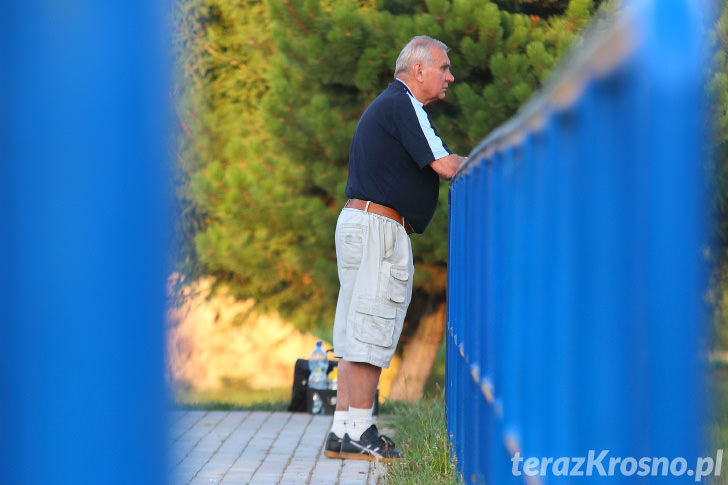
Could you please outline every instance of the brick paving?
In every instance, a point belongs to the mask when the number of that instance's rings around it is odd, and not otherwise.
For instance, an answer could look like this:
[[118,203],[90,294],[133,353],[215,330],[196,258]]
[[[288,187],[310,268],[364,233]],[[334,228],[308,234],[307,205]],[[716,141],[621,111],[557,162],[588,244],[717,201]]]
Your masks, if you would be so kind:
[[277,484],[286,485],[315,484],[376,485],[382,482],[383,466],[366,461],[333,459],[323,456],[324,441],[332,422],[332,416],[315,416],[303,413],[250,411],[171,411],[170,447],[171,485],[208,485]]

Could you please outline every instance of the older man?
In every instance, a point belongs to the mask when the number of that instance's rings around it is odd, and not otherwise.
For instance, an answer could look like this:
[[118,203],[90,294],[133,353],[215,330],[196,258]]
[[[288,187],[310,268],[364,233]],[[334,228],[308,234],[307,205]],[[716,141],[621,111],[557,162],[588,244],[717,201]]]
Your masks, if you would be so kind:
[[450,179],[464,160],[460,155],[453,154],[437,133],[424,106],[444,98],[449,84],[454,81],[445,44],[426,36],[414,37],[403,49],[396,60],[395,80],[370,104],[359,121],[351,143],[346,194],[349,200],[339,216],[335,237],[340,287],[333,332],[334,356],[339,357],[337,402],[333,424],[325,445],[325,456],[369,460],[390,460],[402,456],[392,441],[379,433],[372,421],[373,404],[382,368],[387,368],[394,354],[411,297],[414,270],[410,234],[423,232],[433,216],[437,203],[440,178]]

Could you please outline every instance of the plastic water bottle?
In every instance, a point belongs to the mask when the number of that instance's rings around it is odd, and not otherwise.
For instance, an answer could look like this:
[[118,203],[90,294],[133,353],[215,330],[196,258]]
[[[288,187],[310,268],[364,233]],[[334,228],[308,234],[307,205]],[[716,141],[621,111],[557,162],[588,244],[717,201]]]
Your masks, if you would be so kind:
[[308,362],[309,370],[310,372],[308,382],[308,386],[313,389],[328,389],[328,383],[327,375],[328,365],[328,361],[326,353],[322,348],[322,342],[318,341],[315,349],[310,355]]
[[323,414],[323,402],[318,392],[313,392],[312,397],[312,406],[311,413],[314,414]]

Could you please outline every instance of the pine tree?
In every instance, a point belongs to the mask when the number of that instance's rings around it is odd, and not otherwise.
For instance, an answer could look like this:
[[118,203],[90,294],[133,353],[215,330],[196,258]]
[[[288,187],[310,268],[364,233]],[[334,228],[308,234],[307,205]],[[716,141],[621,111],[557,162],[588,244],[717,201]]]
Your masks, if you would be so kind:
[[179,0],[175,4],[174,50],[177,70],[174,96],[179,132],[177,144],[177,178],[176,182],[179,213],[177,219],[178,244],[180,256],[177,269],[192,277],[205,273],[218,273],[217,267],[209,265],[205,250],[200,250],[194,239],[219,223],[223,211],[219,210],[218,203],[223,200],[224,185],[220,179],[221,174],[244,159],[244,145],[257,139],[262,127],[255,115],[258,100],[268,89],[259,67],[265,63],[268,33],[264,26],[265,9],[262,3],[253,1]]
[[[269,76],[271,88],[263,100],[263,115],[268,129],[278,139],[280,154],[305,165],[297,196],[306,209],[302,215],[314,229],[309,234],[314,240],[307,256],[321,262],[322,267],[335,264],[332,251],[335,218],[343,205],[349,142],[362,111],[393,78],[394,63],[400,49],[414,35],[427,34],[451,46],[450,56],[456,81],[446,99],[429,107],[435,125],[454,152],[465,154],[490,131],[508,119],[535,91],[567,48],[580,38],[596,4],[590,0],[560,2],[561,14],[546,18],[508,11],[487,0],[431,0],[409,3],[392,1],[368,4],[313,0],[270,0],[271,32],[277,49]],[[418,397],[437,351],[444,329],[444,302],[447,248],[446,185],[442,183],[439,208],[426,234],[413,237],[416,288],[403,339],[405,348],[400,385],[407,375],[410,397]],[[317,280],[329,274],[324,271],[313,275],[312,284],[325,288],[336,287],[336,282]],[[335,309],[335,292],[318,302],[325,306],[323,316]],[[399,395],[396,382],[392,394],[404,398],[401,385]]]
[[[541,85],[567,48],[579,42],[589,18],[602,3],[598,0],[364,0],[358,2],[313,0],[176,0],[175,48],[178,84],[174,94],[180,134],[177,144],[178,270],[191,277],[210,273],[241,297],[255,297],[259,309],[277,309],[304,328],[323,327],[330,330],[338,286],[332,228],[344,199],[349,140],[363,110],[391,80],[396,54],[411,36],[425,33],[448,43],[456,81],[444,102],[431,105],[432,118],[444,138],[457,153],[466,154],[481,138],[509,117]],[[719,346],[728,347],[728,216],[728,62],[728,10],[724,1],[712,35],[714,54],[709,86],[713,127],[709,177],[716,187],[713,216],[718,250],[713,256],[716,267],[709,297],[715,308],[715,331]],[[441,185],[441,204],[426,234],[413,237],[417,271],[415,295],[403,341],[429,335],[437,343],[443,329],[447,223],[445,202],[447,186]],[[429,355],[416,357],[418,368],[428,369]]]
[[713,187],[715,196],[712,201],[712,226],[714,230],[714,242],[710,262],[714,267],[712,275],[708,298],[713,307],[713,322],[711,347],[719,349],[728,350],[728,0],[723,0],[719,6],[720,14],[710,34],[711,48],[713,55],[709,76],[708,93],[710,97],[710,113],[712,122],[710,162],[708,168],[708,176]]
[[[319,199],[302,196],[309,189],[305,183],[306,166],[300,162],[292,163],[279,149],[280,141],[264,126],[260,103],[275,83],[267,73],[277,69],[266,19],[266,7],[262,1],[202,0],[180,0],[176,19],[178,80],[177,107],[180,125],[178,148],[178,181],[180,260],[177,268],[188,277],[210,274],[241,298],[254,298],[260,311],[276,309],[305,329],[325,320],[321,313],[329,313],[331,294],[335,294],[336,268],[329,263],[335,258],[332,245],[322,248],[316,245],[325,238],[314,236],[328,227],[304,215],[322,213]],[[325,261],[308,256],[322,253]]]

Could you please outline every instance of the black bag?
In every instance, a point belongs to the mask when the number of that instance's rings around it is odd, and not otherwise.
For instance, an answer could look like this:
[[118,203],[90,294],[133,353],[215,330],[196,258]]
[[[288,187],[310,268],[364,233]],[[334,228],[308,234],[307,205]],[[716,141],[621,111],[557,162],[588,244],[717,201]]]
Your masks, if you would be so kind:
[[[291,398],[291,401],[287,411],[296,412],[307,412],[307,396],[309,371],[307,359],[298,359],[295,364]],[[328,366],[327,375],[338,365],[338,361],[328,361]]]

